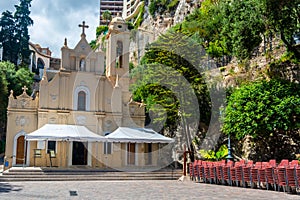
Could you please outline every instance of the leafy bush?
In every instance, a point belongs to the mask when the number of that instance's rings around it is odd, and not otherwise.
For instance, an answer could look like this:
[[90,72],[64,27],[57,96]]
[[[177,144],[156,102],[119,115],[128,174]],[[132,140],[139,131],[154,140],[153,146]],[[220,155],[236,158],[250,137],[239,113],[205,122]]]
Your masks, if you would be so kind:
[[97,27],[96,32],[96,38],[98,38],[101,34],[105,34],[108,30],[108,26],[106,25],[101,25]]
[[285,133],[287,134],[300,128],[300,88],[299,84],[291,83],[287,81],[277,79],[273,79],[269,81],[264,80],[242,85],[239,89],[236,89],[228,99],[228,104],[225,110],[224,124],[222,128],[224,133],[233,135],[238,139],[240,139],[247,135],[249,135],[255,138],[259,136],[261,138],[266,138],[281,133]]
[[224,159],[225,159],[228,154],[228,149],[226,145],[225,144],[221,146],[217,151],[209,150],[199,150],[199,152],[204,159],[211,161],[218,161]]

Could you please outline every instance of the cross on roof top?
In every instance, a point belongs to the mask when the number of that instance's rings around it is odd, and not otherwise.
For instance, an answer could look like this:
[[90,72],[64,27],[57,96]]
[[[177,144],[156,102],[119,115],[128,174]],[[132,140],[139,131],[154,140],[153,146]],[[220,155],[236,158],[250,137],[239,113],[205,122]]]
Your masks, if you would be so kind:
[[82,24],[79,24],[79,27],[82,27],[82,34],[85,34],[85,28],[89,28],[89,26],[87,25],[85,25],[85,21],[83,21]]
[[23,93],[27,93],[25,92],[29,89],[25,86],[23,88],[22,86],[23,92]]

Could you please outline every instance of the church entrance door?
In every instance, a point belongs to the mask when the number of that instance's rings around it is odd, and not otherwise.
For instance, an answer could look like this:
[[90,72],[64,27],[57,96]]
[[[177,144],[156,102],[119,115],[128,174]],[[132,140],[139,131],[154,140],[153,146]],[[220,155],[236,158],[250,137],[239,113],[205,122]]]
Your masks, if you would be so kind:
[[72,165],[87,165],[87,143],[79,142],[74,141],[73,143],[72,160]]
[[25,164],[25,155],[26,151],[25,146],[25,138],[24,136],[20,136],[19,138],[18,136],[17,143],[17,149],[16,160],[16,164]]

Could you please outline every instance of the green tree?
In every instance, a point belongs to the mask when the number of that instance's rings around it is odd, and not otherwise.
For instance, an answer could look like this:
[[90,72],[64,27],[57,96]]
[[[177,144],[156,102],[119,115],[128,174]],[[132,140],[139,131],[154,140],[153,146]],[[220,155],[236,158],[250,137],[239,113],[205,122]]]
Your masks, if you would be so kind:
[[223,18],[222,25],[222,29],[221,33],[227,49],[235,56],[239,59],[242,60],[247,58],[251,58],[254,48],[258,46],[262,41],[261,34],[264,33],[265,29],[262,12],[262,7],[260,1],[256,0],[249,0],[245,1],[235,0],[230,1],[223,1],[220,7]]
[[20,60],[21,62],[20,64],[26,67],[29,63],[30,57],[29,43],[30,37],[28,31],[29,26],[33,25],[33,20],[29,16],[30,12],[29,10],[30,4],[32,0],[20,0],[20,4],[15,6],[16,10],[13,16],[10,11],[3,12],[0,21],[0,28],[1,26],[0,35],[0,43],[2,43],[3,49],[3,60],[11,62],[18,66]]
[[3,52],[3,60],[8,61],[10,61],[16,65],[17,65],[19,49],[15,31],[16,31],[15,23],[15,19],[10,11],[6,11],[2,13],[2,17],[0,19],[0,28],[1,26],[0,33],[0,45],[2,42]]
[[0,62],[0,124],[4,131],[6,130],[6,118],[8,101],[8,97],[9,91],[13,90],[15,95],[20,95],[22,92],[22,87],[25,86],[29,88],[31,88],[33,82],[33,78],[34,74],[30,72],[28,68],[21,68],[17,70],[14,64],[9,62]]
[[293,159],[292,155],[299,149],[300,141],[299,133],[300,127],[300,85],[283,80],[276,79],[272,79],[269,81],[264,80],[245,84],[239,88],[235,89],[228,99],[228,104],[225,110],[224,123],[222,129],[223,132],[232,136],[232,139],[240,140],[247,136],[251,137],[255,145],[253,149],[256,153],[256,160],[262,159],[263,160],[274,158],[280,159],[285,158]]
[[105,21],[106,19],[106,24],[107,26],[109,22],[112,18],[111,12],[107,10],[103,12],[102,17]]
[[293,52],[296,57],[300,59],[300,49],[293,46],[294,42],[293,37],[296,33],[300,33],[300,10],[299,6],[300,4],[300,0],[263,0],[264,16],[265,22],[268,29],[274,30],[275,33],[279,33],[282,40],[287,47],[289,51]]
[[[189,150],[193,151],[193,147],[191,141],[195,135],[199,133],[201,128],[200,123],[208,124],[210,120],[210,112],[211,104],[207,86],[201,74],[203,71],[203,57],[205,53],[199,44],[189,37],[181,34],[173,30],[169,30],[165,35],[161,35],[157,41],[148,46],[144,57],[143,57],[140,65],[132,70],[132,74],[136,81],[132,86],[132,90],[134,95],[134,99],[138,101],[144,101],[147,106],[147,110],[155,114],[153,128],[162,126],[170,131],[168,132],[172,135],[179,125],[182,127],[184,135],[188,145]],[[192,126],[194,127],[193,131],[189,128]]]
[[30,62],[30,56],[31,52],[29,48],[29,42],[30,38],[29,34],[28,29],[29,26],[33,25],[33,21],[30,17],[30,12],[29,8],[31,7],[31,1],[33,0],[20,0],[20,4],[19,5],[15,5],[16,10],[14,14],[15,21],[16,25],[16,36],[18,40],[19,44],[19,53],[20,59],[23,65],[27,67]]

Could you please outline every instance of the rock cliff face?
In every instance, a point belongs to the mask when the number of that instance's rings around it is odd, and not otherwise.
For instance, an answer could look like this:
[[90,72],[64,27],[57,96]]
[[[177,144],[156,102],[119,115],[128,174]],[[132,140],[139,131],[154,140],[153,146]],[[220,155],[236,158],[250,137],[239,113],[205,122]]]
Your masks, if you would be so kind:
[[[263,43],[254,51],[252,59],[244,62],[237,62],[234,58],[228,65],[219,68],[215,67],[205,73],[207,84],[217,88],[235,87],[246,81],[251,81],[263,79],[268,79],[276,77],[283,78],[298,83],[300,82],[300,64],[294,64],[289,61],[278,62],[286,51],[285,47],[280,41],[279,35],[272,38],[263,38]],[[159,36],[167,31],[171,27],[183,21],[186,15],[187,15],[200,6],[200,0],[198,4],[187,0],[180,0],[176,10],[173,14],[165,13],[162,15],[158,15],[154,18],[149,14],[147,6],[145,9],[144,19],[142,24],[135,33],[131,45],[131,58],[133,62],[137,64],[140,59],[144,54],[146,45],[156,40]],[[247,137],[240,141],[232,140],[232,144],[236,158],[259,160],[265,160],[269,159],[269,156],[276,156],[277,153],[281,151],[279,148],[273,148],[272,145],[266,146],[266,142],[272,144],[272,141],[254,141],[251,137]],[[300,145],[292,138],[277,138],[276,140],[280,141],[282,140],[284,145],[291,150],[289,155],[285,156],[296,156],[291,152],[296,152],[296,150]],[[209,141],[199,137],[207,147],[213,149],[215,145],[209,144]],[[221,135],[219,139],[226,141],[226,137]],[[182,141],[177,144],[180,148],[182,145]],[[274,149],[274,154],[270,153],[270,149]],[[215,128],[214,132],[219,132],[220,130]]]
[[180,0],[176,9],[172,14],[165,12],[161,14],[156,13],[154,18],[150,15],[148,7],[149,3],[145,5],[145,10],[143,18],[143,22],[137,30],[132,30],[132,40],[130,46],[130,58],[132,63],[137,64],[141,58],[144,54],[146,45],[155,41],[160,35],[165,33],[169,28],[183,21],[186,15],[190,13],[195,9],[200,7],[201,1]]

